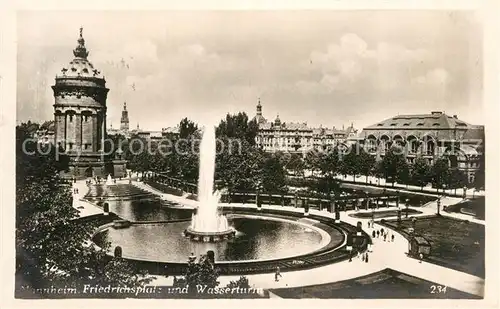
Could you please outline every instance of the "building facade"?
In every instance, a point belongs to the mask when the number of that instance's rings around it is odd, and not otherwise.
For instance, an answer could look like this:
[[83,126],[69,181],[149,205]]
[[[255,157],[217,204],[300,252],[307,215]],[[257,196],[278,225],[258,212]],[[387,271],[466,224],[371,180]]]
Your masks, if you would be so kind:
[[93,67],[92,63],[87,58],[89,54],[85,46],[85,41],[82,35],[82,28],[80,28],[80,35],[77,46],[73,51],[74,58],[68,65],[61,70],[61,74],[56,76],[55,83],[52,87],[55,101],[54,105],[55,145],[61,146],[64,151],[60,156],[68,158],[69,165],[63,176],[68,178],[99,177],[105,177],[109,174],[119,177],[125,176],[125,161],[119,160],[114,160],[105,153],[104,143],[106,136],[106,102],[109,89],[105,87],[106,82],[100,71]]
[[256,138],[256,144],[267,152],[283,152],[300,153],[304,154],[312,150],[325,150],[336,146],[343,147],[347,147],[352,141],[356,139],[357,130],[352,125],[346,129],[342,129],[319,127],[320,128],[309,127],[306,122],[299,123],[295,122],[282,122],[278,115],[274,121],[268,121],[262,114],[262,106],[259,98],[255,120],[258,124],[259,128]]
[[128,139],[135,136],[147,140],[158,141],[164,139],[177,139],[179,134],[179,127],[168,127],[164,128],[160,131],[156,131],[144,130],[140,128],[138,123],[135,129],[130,130],[129,125],[130,121],[128,111],[126,107],[126,102],[124,104],[121,116],[120,127],[119,129],[115,129],[111,126],[107,130],[107,135],[121,135]]
[[449,160],[450,167],[459,169],[465,172],[469,182],[473,182],[475,173],[479,166],[479,157],[481,153],[481,147],[484,142],[484,126],[470,124],[459,119],[456,115],[450,116],[442,112],[434,111],[429,114],[409,115],[399,115],[364,128],[359,137],[364,141],[364,148],[378,159],[381,159],[392,145],[403,146],[408,163],[414,163],[418,156],[425,158],[430,165],[437,159],[445,155]]

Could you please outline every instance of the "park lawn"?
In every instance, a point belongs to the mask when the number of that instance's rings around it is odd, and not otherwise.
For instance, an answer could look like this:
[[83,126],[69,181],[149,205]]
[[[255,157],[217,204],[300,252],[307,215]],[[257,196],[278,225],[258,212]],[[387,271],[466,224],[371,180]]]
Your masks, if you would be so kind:
[[[390,269],[386,269],[381,271],[360,277],[336,282],[301,287],[270,289],[271,292],[283,298],[341,298],[364,299],[404,299],[408,298],[419,299],[477,299],[481,297],[463,292],[447,287],[445,293],[432,293],[432,286],[440,285],[439,283],[435,283]],[[332,281],[336,280],[334,275],[332,275]]]
[[[421,235],[431,243],[431,253],[428,259],[431,262],[453,269],[484,278],[485,248],[485,232],[484,225],[474,223],[464,220],[460,220],[444,216],[434,216],[430,217],[421,217],[416,220],[415,233]],[[403,228],[407,228],[411,227],[411,220],[403,220],[402,223]]]
[[[374,217],[375,219],[391,217],[396,217],[397,215],[397,210],[388,210],[386,211],[380,211],[374,212]],[[370,211],[364,211],[366,212],[361,212],[353,214],[352,215],[353,217],[360,218],[364,219],[373,217],[372,216],[372,212]],[[403,219],[406,213],[410,214],[408,215],[417,214],[421,214],[422,212],[417,210],[411,209],[402,209],[401,212]]]

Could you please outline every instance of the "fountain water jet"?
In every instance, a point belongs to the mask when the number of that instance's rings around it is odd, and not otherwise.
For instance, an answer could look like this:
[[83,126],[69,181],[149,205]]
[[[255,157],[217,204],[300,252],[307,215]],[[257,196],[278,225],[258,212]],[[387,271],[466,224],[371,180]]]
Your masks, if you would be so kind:
[[235,232],[229,225],[226,217],[219,211],[218,206],[220,198],[220,191],[213,192],[215,168],[216,146],[215,129],[213,126],[207,125],[204,130],[200,146],[200,159],[198,189],[198,206],[195,212],[192,216],[191,226],[185,231],[185,235],[194,240],[209,242],[222,240],[234,236]]

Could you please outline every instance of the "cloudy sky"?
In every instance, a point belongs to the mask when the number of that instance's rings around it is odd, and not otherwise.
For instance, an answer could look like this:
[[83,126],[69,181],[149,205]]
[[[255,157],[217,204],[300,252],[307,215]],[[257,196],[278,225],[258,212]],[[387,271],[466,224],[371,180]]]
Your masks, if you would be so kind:
[[121,11],[55,12],[47,11],[23,12],[18,15],[18,69],[17,112],[18,121],[33,120],[37,121],[50,120],[53,116],[53,100],[51,86],[57,73],[72,60],[80,25],[84,27],[83,34],[90,52],[89,59],[105,76],[110,91],[108,97],[108,124],[118,127],[123,101],[127,103],[132,128],[138,123],[142,128],[155,130],[178,123],[185,116],[202,123],[222,118],[228,112],[244,111],[253,116],[257,99],[261,98],[264,116],[273,120],[278,113],[282,121],[306,121],[310,124],[340,127],[351,123],[360,128],[397,114],[424,113],[439,110],[473,123],[482,124],[482,34],[480,20],[473,12],[460,11],[333,11],[171,11],[141,12]]

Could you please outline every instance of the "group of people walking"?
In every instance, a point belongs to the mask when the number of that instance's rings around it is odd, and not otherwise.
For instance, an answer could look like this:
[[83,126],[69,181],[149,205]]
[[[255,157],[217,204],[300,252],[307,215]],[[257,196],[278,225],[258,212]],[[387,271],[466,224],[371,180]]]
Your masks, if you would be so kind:
[[394,242],[395,236],[395,235],[391,233],[390,234],[388,230],[384,230],[384,228],[379,229],[381,230],[373,230],[372,233],[372,238],[383,238],[384,241],[387,241]]

